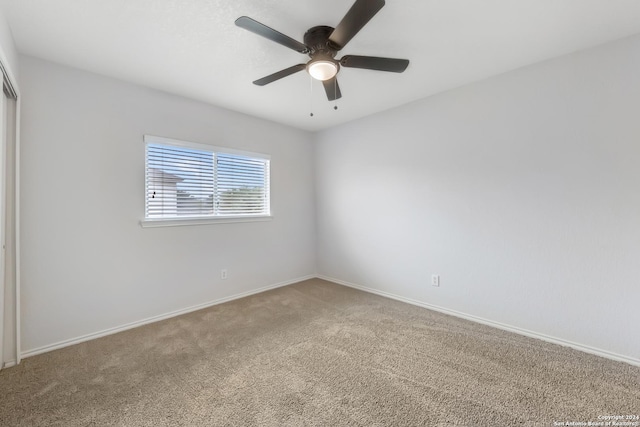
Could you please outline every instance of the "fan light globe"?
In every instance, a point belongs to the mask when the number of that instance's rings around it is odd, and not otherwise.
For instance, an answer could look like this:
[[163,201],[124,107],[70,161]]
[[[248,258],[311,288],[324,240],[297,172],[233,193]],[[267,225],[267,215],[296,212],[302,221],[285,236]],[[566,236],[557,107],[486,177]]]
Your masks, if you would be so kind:
[[330,79],[334,77],[337,73],[338,69],[337,65],[333,62],[328,60],[317,60],[308,65],[308,72],[313,78],[321,81],[325,81]]

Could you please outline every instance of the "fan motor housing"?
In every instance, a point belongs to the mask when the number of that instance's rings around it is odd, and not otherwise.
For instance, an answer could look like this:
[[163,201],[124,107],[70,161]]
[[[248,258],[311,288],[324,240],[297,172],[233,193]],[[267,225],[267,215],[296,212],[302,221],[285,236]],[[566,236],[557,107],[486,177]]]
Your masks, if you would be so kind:
[[304,35],[304,43],[310,50],[309,54],[312,58],[318,53],[331,58],[335,57],[337,50],[332,48],[329,44],[329,38],[335,28],[328,26],[316,26],[309,29]]

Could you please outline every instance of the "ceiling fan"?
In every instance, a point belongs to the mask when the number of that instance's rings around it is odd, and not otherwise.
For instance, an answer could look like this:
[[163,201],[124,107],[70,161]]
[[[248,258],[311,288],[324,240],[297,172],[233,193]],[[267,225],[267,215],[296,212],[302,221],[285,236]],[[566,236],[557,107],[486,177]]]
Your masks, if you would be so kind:
[[311,60],[305,63],[295,65],[254,81],[256,85],[263,86],[305,69],[313,78],[322,81],[327,96],[330,102],[342,97],[336,76],[341,67],[365,69],[401,73],[408,67],[410,60],[379,57],[348,55],[344,56],[340,59],[335,59],[336,55],[373,17],[385,4],[385,0],[357,0],[335,28],[328,26],[315,26],[309,29],[304,35],[304,44],[298,41],[248,17],[242,16],[235,21],[236,25],[296,51],[310,56]]

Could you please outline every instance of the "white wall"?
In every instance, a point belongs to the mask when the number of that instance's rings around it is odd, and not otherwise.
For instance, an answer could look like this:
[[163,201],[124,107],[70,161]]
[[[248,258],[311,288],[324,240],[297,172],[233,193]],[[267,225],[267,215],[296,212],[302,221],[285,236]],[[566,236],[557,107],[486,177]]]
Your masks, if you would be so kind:
[[[602,350],[640,361],[640,122],[640,40],[639,36],[515,71],[354,122],[317,134],[316,165],[318,270],[321,275]],[[430,286],[430,274],[441,274],[441,288]]]
[[[29,351],[165,313],[314,274],[315,270],[315,230],[312,135],[248,116],[28,57],[20,57],[23,99],[22,108],[22,351]],[[273,221],[244,223],[142,229],[138,222],[144,216],[144,133],[270,154]],[[229,279],[220,281],[221,268],[228,269]]]

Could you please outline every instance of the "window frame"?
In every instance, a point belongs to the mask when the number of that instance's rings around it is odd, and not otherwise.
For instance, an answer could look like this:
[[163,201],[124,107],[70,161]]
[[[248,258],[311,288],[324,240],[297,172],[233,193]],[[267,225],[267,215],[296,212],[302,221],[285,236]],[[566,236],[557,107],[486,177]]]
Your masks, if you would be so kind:
[[[269,221],[273,218],[271,208],[271,176],[270,168],[271,156],[267,154],[246,151],[200,143],[192,142],[145,134],[143,137],[144,159],[144,165],[143,169],[144,177],[143,193],[144,193],[143,201],[144,205],[143,212],[143,219],[140,220],[140,224],[143,228],[156,227],[203,225],[225,223],[258,222]],[[149,144],[155,144],[207,151],[216,154],[226,154],[243,156],[267,161],[267,171],[266,178],[268,187],[266,204],[268,213],[236,215],[212,215],[159,218],[148,218],[147,216],[147,148]]]

